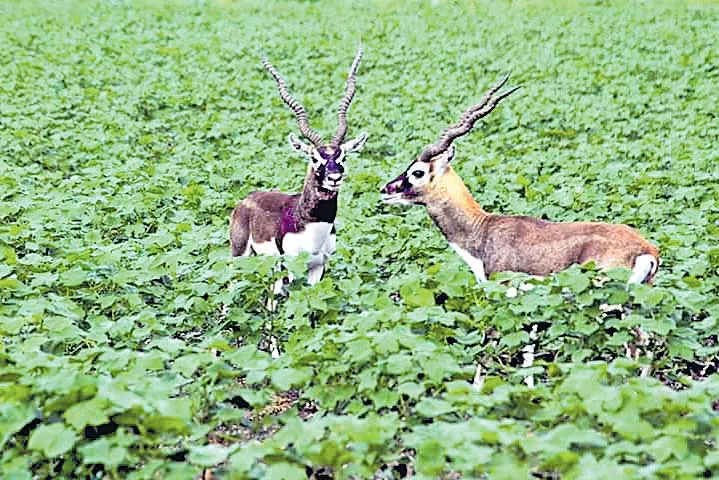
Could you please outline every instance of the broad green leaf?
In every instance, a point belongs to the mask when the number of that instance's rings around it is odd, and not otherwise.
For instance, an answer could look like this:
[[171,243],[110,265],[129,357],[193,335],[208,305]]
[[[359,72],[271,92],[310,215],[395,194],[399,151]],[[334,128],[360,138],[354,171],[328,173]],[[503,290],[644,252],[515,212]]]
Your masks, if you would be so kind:
[[681,460],[686,457],[688,451],[688,447],[686,439],[678,436],[662,436],[651,443],[648,450],[656,460],[662,463],[666,462],[672,456],[677,460]]
[[283,462],[270,464],[263,477],[269,480],[292,480],[305,477],[306,475],[305,469],[301,466]]
[[79,268],[74,268],[74,269],[66,271],[60,274],[59,280],[60,284],[65,286],[72,287],[77,286],[83,283],[87,278],[87,272]]
[[128,453],[126,448],[122,446],[114,446],[110,439],[102,438],[86,444],[78,449],[82,455],[84,463],[89,464],[100,464],[110,467],[114,467],[123,463]]
[[41,451],[47,458],[54,458],[66,453],[72,449],[79,437],[71,430],[58,423],[50,425],[42,425],[36,428],[29,437],[28,446],[31,450]]
[[287,368],[283,368],[272,373],[271,378],[272,384],[282,390],[286,390],[294,386],[302,385],[305,382],[312,376],[312,370],[308,368],[301,369]]
[[575,268],[556,274],[560,285],[567,287],[574,293],[580,293],[589,287],[590,283],[589,279],[585,273],[581,272],[581,270]]
[[417,447],[417,466],[418,472],[425,475],[436,476],[442,472],[446,463],[444,449],[442,442],[438,439],[429,439]]
[[454,411],[455,409],[452,404],[444,400],[432,398],[424,398],[416,405],[415,409],[418,414],[430,418],[436,417]]
[[390,355],[387,359],[387,372],[391,374],[401,374],[410,371],[413,367],[412,357],[406,354],[401,353]]
[[201,466],[208,467],[216,465],[226,460],[230,452],[230,448],[219,445],[212,444],[208,445],[191,448],[188,459],[192,463]]
[[107,409],[105,402],[98,399],[93,399],[88,401],[78,403],[67,409],[63,415],[66,421],[77,430],[82,430],[85,426],[90,425],[94,426],[103,424],[108,422]]
[[[215,475],[242,478],[304,478],[324,465],[333,477],[500,478],[690,478],[719,476],[715,455],[719,300],[719,174],[715,34],[719,13],[712,0],[642,4],[631,2],[471,2],[261,2],[171,2],[158,8],[145,2],[94,2],[39,2],[0,2],[0,440],[0,478],[194,478],[207,466]],[[523,85],[458,143],[452,168],[482,209],[497,216],[523,215],[560,222],[606,222],[629,225],[661,250],[662,261],[652,284],[626,285],[630,269],[602,270],[596,261],[532,279],[522,272],[496,272],[480,284],[428,214],[433,208],[381,204],[380,188],[394,178],[511,67],[515,70],[502,91]],[[319,283],[307,284],[308,252],[293,256],[252,255],[229,258],[229,220],[236,205],[258,190],[300,194],[312,166],[285,141],[297,125],[253,49],[262,46],[319,133],[329,135],[336,127],[336,100],[359,37],[365,46],[345,142],[366,130],[367,146],[348,157],[335,220],[336,242]],[[559,251],[532,252],[533,233],[509,229],[516,252],[500,247],[498,259],[527,266]],[[267,197],[253,196],[242,205],[252,207],[253,244],[265,238]],[[567,244],[558,249],[579,258],[595,252],[593,248]],[[44,448],[45,428],[70,440]],[[464,189],[453,186],[427,202],[442,203]],[[296,278],[274,296],[273,284],[289,272]],[[527,365],[526,346],[536,349],[532,366]],[[443,183],[435,170],[429,181]]]
[[32,408],[28,405],[16,405],[7,403],[0,406],[0,432],[2,432],[0,439],[0,447],[4,447],[7,442],[11,437],[34,419],[36,415]]
[[399,393],[408,395],[411,398],[419,398],[425,391],[424,387],[416,383],[412,382],[405,382],[407,383],[400,384],[398,388]]

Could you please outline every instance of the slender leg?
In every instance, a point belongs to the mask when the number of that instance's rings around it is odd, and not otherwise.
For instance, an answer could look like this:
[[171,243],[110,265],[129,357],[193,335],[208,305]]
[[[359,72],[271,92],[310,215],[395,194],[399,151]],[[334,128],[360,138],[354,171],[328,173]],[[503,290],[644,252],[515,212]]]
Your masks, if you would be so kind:
[[309,265],[308,278],[307,280],[310,285],[314,285],[320,281],[324,272],[324,268],[330,254],[335,251],[336,241],[336,235],[333,227],[332,232],[321,248],[320,253],[313,255]]
[[[313,255],[312,261],[310,261],[307,281],[309,285],[314,285],[320,281],[323,275],[325,263],[328,256],[323,254]],[[310,327],[315,328],[318,316],[318,312],[310,312],[309,319]]]
[[[532,343],[525,346],[522,350],[522,356],[523,360],[522,367],[532,367],[535,359],[536,343]],[[524,383],[530,388],[534,388],[534,379],[533,375],[530,375],[524,379]],[[532,328],[529,334],[530,340],[536,341],[537,337],[537,326],[535,323]]]
[[[239,256],[247,256],[252,254],[250,228],[250,218],[248,209],[240,204],[233,210],[230,228],[230,248],[231,258]],[[220,309],[219,317],[221,322],[227,318],[230,312],[230,306],[227,304],[223,304]],[[234,292],[236,283],[233,279],[228,286],[229,292]]]
[[[273,285],[272,292],[272,297],[268,298],[267,305],[268,310],[273,312],[277,309],[278,301],[273,297],[283,294],[285,290],[285,286],[292,282],[295,279],[291,272],[286,272],[286,276],[283,277],[275,281]],[[284,267],[280,266],[277,268],[281,269]]]
[[309,285],[314,285],[320,281],[323,275],[326,258],[325,254],[320,254],[316,255],[313,255],[313,257],[309,264],[308,276],[307,280]]

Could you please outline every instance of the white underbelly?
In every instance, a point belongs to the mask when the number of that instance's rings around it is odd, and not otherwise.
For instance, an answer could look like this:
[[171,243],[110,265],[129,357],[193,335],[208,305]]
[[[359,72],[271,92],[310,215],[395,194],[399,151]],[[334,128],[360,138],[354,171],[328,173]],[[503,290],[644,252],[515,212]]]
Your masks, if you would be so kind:
[[286,233],[282,242],[282,246],[285,253],[289,255],[296,255],[303,252],[307,252],[313,254],[326,253],[327,245],[330,243],[331,231],[334,224],[325,222],[314,222],[306,225],[302,231],[295,233]]
[[280,255],[280,252],[274,239],[264,242],[255,242],[250,234],[249,244],[253,251],[258,255]]

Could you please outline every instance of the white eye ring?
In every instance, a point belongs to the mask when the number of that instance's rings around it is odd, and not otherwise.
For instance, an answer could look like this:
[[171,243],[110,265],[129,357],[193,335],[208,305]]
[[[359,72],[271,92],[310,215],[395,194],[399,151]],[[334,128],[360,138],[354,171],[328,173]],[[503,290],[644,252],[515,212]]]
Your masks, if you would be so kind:
[[426,173],[422,170],[416,170],[411,173],[411,174],[413,177],[418,179],[422,178],[425,174]]

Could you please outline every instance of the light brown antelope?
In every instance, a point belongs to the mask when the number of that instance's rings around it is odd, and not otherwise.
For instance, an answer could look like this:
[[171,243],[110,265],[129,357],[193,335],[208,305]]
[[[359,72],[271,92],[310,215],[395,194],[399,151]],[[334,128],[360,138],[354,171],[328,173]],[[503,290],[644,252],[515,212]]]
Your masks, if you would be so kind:
[[520,87],[516,87],[502,93],[497,93],[508,80],[508,75],[486,93],[480,103],[469,108],[456,123],[445,130],[436,144],[429,145],[403,173],[383,187],[381,191],[383,201],[390,204],[425,205],[430,216],[442,232],[451,246],[469,265],[478,281],[484,281],[492,272],[511,271],[543,276],[565,269],[573,264],[581,264],[593,260],[599,268],[614,268],[625,267],[632,270],[629,283],[651,283],[659,265],[659,250],[628,225],[584,222],[560,223],[523,216],[494,215],[487,212],[476,202],[462,180],[455,172],[450,164],[456,152],[451,142],[471,131],[476,122],[490,113],[501,101]]
[[[351,65],[346,83],[345,93],[339,104],[337,130],[329,143],[324,143],[320,135],[310,127],[304,107],[289,94],[285,82],[271,63],[265,57],[262,62],[276,82],[281,98],[294,113],[301,133],[311,144],[305,144],[293,134],[289,134],[289,143],[293,149],[306,155],[310,159],[302,193],[290,194],[277,191],[254,192],[238,203],[232,213],[230,223],[230,237],[231,253],[232,257],[255,254],[266,255],[295,255],[307,251],[311,256],[307,281],[313,285],[321,279],[328,256],[335,250],[336,234],[334,224],[337,211],[338,193],[344,179],[346,154],[360,151],[368,136],[364,133],[355,139],[343,144],[348,127],[347,113],[355,92],[355,77],[362,55],[362,50],[360,45]],[[276,294],[281,287],[281,283],[275,286]]]

